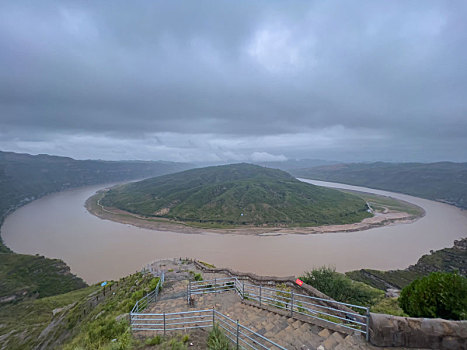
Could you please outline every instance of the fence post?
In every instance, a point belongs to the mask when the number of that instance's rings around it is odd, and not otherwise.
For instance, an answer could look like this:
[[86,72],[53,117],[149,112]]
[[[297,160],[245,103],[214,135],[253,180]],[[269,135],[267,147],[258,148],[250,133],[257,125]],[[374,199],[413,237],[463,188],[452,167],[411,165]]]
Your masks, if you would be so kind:
[[260,284],[259,289],[259,303],[261,307],[261,303],[262,291],[262,287]]
[[166,334],[166,316],[164,311],[163,316],[164,330],[164,337]]
[[370,319],[370,309],[371,308],[367,307],[366,312],[366,339],[367,343],[369,341],[370,333],[369,327]]
[[217,283],[217,279],[215,277],[214,282],[215,280],[214,285],[214,293],[217,293],[217,286],[216,288]]
[[187,294],[186,298],[187,296],[187,304],[189,304],[189,285],[187,285],[187,291],[186,296]]
[[294,301],[294,294],[292,289],[291,294],[291,317],[293,317],[293,313]]
[[244,281],[242,281],[242,299],[246,298],[245,297],[244,286]]
[[237,318],[237,323],[236,338],[236,349],[238,350],[239,348],[239,322]]
[[212,311],[212,315],[213,327],[214,329],[215,323],[215,311],[213,306]]

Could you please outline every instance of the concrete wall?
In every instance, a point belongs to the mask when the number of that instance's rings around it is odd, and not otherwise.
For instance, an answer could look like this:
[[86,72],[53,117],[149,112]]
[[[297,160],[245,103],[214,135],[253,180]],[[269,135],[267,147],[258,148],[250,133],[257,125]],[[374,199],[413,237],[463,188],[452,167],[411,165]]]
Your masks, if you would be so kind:
[[467,349],[467,321],[451,321],[440,319],[417,318],[393,316],[384,314],[375,314],[371,313],[370,322],[370,342],[374,345],[388,347],[402,347],[458,350]]

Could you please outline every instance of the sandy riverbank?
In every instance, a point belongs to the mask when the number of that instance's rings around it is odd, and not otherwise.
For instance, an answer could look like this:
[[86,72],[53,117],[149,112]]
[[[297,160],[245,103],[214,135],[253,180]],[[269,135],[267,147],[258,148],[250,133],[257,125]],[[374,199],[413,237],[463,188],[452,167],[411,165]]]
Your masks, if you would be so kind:
[[383,212],[376,212],[373,217],[365,219],[358,223],[338,225],[329,225],[310,227],[264,227],[250,226],[231,228],[197,228],[181,222],[177,222],[163,218],[148,218],[114,208],[103,207],[99,201],[105,191],[100,191],[88,199],[85,204],[86,209],[92,214],[104,220],[109,220],[142,228],[160,231],[168,231],[192,234],[207,233],[231,234],[244,235],[265,235],[304,234],[319,234],[337,232],[350,232],[361,231],[377,227],[396,224],[412,223],[421,217],[398,211],[386,210]]

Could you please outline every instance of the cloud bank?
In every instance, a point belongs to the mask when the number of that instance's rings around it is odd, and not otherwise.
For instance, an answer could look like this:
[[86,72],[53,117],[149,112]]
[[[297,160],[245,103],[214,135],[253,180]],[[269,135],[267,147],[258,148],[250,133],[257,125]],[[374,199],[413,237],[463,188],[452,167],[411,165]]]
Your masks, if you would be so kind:
[[377,160],[404,161],[467,160],[467,20],[467,3],[463,1],[392,1],[388,2],[356,1],[347,3],[338,1],[283,2],[179,1],[162,2],[142,1],[80,1],[38,1],[0,2],[0,149],[36,153],[49,153],[80,158],[198,161],[271,161],[293,158],[318,158],[348,161]]

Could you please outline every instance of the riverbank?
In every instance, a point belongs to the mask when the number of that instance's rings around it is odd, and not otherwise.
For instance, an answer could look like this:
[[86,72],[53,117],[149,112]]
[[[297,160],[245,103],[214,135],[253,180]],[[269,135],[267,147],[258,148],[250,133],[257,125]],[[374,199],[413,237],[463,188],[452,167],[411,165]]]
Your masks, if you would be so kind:
[[[374,216],[363,220],[357,223],[338,225],[328,225],[309,227],[275,227],[269,226],[261,227],[248,225],[240,227],[216,227],[213,225],[203,225],[196,223],[189,223],[174,221],[163,218],[150,218],[141,216],[115,208],[111,208],[105,207],[100,204],[100,200],[107,190],[101,190],[86,200],[85,207],[92,214],[102,219],[113,221],[146,229],[161,231],[167,231],[191,234],[207,233],[267,236],[274,235],[297,234],[318,234],[344,232],[356,232],[389,225],[412,223],[425,215],[425,211],[416,205],[386,197],[373,195],[372,200],[378,197],[382,197],[377,206],[373,206],[374,212]],[[403,208],[407,211],[397,210],[392,208]]]

